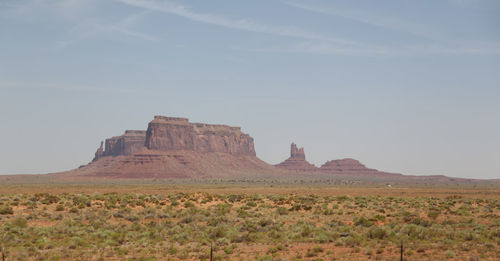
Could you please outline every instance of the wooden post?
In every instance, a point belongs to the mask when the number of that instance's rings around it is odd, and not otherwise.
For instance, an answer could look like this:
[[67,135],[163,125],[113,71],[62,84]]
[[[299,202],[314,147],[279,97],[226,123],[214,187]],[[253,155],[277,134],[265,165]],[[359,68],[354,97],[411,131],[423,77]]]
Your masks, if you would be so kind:
[[211,241],[210,248],[210,261],[213,261],[213,250],[212,243]]
[[401,246],[400,253],[401,251],[400,261],[403,261],[403,254],[404,250],[403,245],[403,240],[401,240]]

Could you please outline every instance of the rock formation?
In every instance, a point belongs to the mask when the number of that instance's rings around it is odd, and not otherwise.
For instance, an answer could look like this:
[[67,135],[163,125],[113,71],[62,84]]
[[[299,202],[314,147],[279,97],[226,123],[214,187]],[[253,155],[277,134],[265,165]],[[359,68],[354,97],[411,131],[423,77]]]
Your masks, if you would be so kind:
[[314,171],[318,170],[318,168],[308,162],[307,161],[305,157],[304,148],[297,148],[296,144],[292,142],[291,146],[290,157],[286,160],[274,166],[276,166],[276,167],[288,170],[302,172]]
[[155,116],[148,126],[147,130],[127,130],[123,135],[110,138],[101,143],[91,162],[76,169],[68,171],[43,175],[16,175],[0,177],[0,181],[31,181],[38,182],[43,178],[50,182],[59,181],[65,182],[84,181],[93,181],[97,179],[150,179],[154,182],[158,179],[187,178],[192,179],[203,179],[208,178],[227,179],[231,182],[248,179],[284,178],[284,180],[317,178],[338,182],[373,184],[378,183],[393,184],[430,184],[455,182],[470,183],[475,180],[451,178],[439,175],[435,176],[407,176],[400,174],[383,172],[367,168],[356,159],[344,159],[328,161],[319,168],[307,162],[303,148],[299,148],[293,143],[291,144],[290,157],[283,162],[274,166],[267,163],[256,157],[253,138],[247,134],[243,133],[239,127],[197,123],[190,123],[188,119],[159,116]]
[[375,169],[371,169],[366,167],[357,160],[349,158],[345,158],[347,159],[332,160],[327,162],[320,167],[320,170],[330,172],[354,172],[358,173],[367,172],[374,172],[378,171]]
[[160,178],[181,178],[236,177],[267,173],[273,175],[279,175],[286,173],[326,175],[335,174],[351,174],[376,173],[376,170],[367,168],[357,160],[351,159],[332,160],[327,162],[319,168],[308,162],[305,155],[304,148],[298,148],[295,143],[291,143],[290,158],[274,166],[268,164],[257,158],[252,137],[242,132],[241,128],[215,124],[192,123],[186,118],[155,116],[153,120],[149,122],[147,130],[126,130],[123,135],[106,139],[97,150],[91,163],[81,167],[77,171],[86,175],[102,177],[139,178],[155,177]]
[[357,160],[348,158],[344,159],[334,160],[329,161],[324,164],[319,168],[313,165],[306,161],[304,150],[303,148],[297,148],[296,143],[291,144],[290,158],[274,166],[290,171],[299,172],[315,173],[319,175],[324,174],[375,174],[379,172],[375,169],[371,169],[366,167]]
[[185,118],[180,118],[160,116],[155,116],[153,121],[149,123],[147,131],[139,130],[128,130],[122,135],[106,139],[105,145],[105,149],[102,154],[98,148],[99,155],[94,159],[96,160],[104,156],[110,156],[131,155],[140,151],[144,148],[149,150],[164,151],[177,151],[181,150],[201,152],[216,152],[227,153],[233,155],[244,155],[255,156],[254,142],[252,137],[241,132],[241,128],[224,125],[217,125],[198,123],[191,123]]
[[239,127],[198,123],[191,123],[185,118],[179,118],[160,116],[156,116],[148,125],[147,131],[139,130],[127,130],[123,135],[106,139],[104,149],[102,142],[96,153],[92,162],[72,172],[79,175],[95,177],[130,178],[178,178],[243,177],[281,174],[281,171],[257,158],[255,152],[253,139],[250,135],[243,133]]
[[[459,179],[440,176],[406,176],[401,174],[389,173],[367,168],[356,159],[344,159],[328,161],[319,168],[307,162],[303,148],[299,148],[293,143],[291,144],[290,157],[283,162],[274,166],[267,163],[256,157],[253,138],[247,134],[243,133],[239,127],[197,123],[190,123],[188,119],[159,116],[155,116],[148,126],[147,130],[127,130],[123,135],[110,138],[101,143],[91,162],[76,169],[69,171],[49,174],[45,176],[51,182],[58,180],[65,182],[79,180],[86,181],[105,178],[120,179],[159,179],[181,178],[198,179],[211,178],[235,180],[253,178],[282,178],[288,179],[318,178],[335,179],[336,181],[363,182],[369,185],[373,182],[396,183],[402,183],[406,182],[424,184],[439,182],[441,183],[454,182]],[[4,180],[10,181],[23,175],[3,176]],[[29,178],[38,182],[38,175],[25,175]],[[469,180],[463,180],[459,182],[472,182]]]
[[145,144],[148,149],[164,151],[181,150],[185,150],[201,152],[218,152],[227,153],[233,155],[240,155],[255,156],[254,142],[252,137],[247,134],[242,133],[240,127],[232,127],[225,125],[216,125],[197,123],[189,123],[188,119],[159,116],[155,116],[154,120],[149,123],[146,136]]
[[100,146],[95,153],[95,156],[93,160],[91,161],[93,162],[97,161],[99,159],[104,156],[103,141],[101,141]]
[[105,150],[103,156],[113,156],[126,155],[130,155],[140,150],[144,146],[146,138],[146,131],[140,130],[126,130],[125,134],[107,139],[105,143]]
[[305,160],[305,157],[304,148],[297,148],[296,144],[294,143],[292,143],[291,146],[291,153],[290,151],[291,157],[289,157],[295,159],[300,160]]

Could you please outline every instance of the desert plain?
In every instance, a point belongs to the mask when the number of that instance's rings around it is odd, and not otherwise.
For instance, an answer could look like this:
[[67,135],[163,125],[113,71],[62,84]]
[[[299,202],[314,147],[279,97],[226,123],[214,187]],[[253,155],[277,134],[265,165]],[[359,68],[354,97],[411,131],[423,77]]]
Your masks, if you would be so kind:
[[236,260],[400,260],[402,243],[404,260],[498,260],[500,256],[500,186],[494,185],[405,186],[369,185],[328,185],[325,181],[309,180],[298,182],[271,180],[264,182],[208,180],[202,183],[191,183],[187,181],[135,184],[124,181],[113,181],[103,183],[3,184],[0,190],[0,239],[6,260],[211,260]]

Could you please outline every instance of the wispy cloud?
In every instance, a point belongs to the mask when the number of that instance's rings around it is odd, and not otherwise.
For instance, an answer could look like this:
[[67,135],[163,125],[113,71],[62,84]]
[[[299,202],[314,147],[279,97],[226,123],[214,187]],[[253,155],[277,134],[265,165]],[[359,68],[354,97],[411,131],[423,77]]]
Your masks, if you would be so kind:
[[59,47],[63,48],[88,38],[95,37],[103,34],[116,33],[143,40],[152,41],[157,39],[149,34],[147,34],[133,29],[141,22],[139,21],[151,11],[143,11],[129,15],[115,22],[102,22],[110,18],[88,18],[89,11],[99,9],[102,3],[97,0],[20,0],[18,1],[13,1],[15,4],[8,2],[6,3],[0,2],[0,7],[5,7],[0,9],[0,14],[8,19],[21,20],[29,22],[47,21],[48,18],[53,19],[58,22],[73,25],[66,36],[67,39],[56,42]]
[[63,48],[75,43],[83,40],[89,38],[102,34],[115,32],[143,40],[152,41],[156,40],[156,38],[150,35],[131,29],[137,22],[142,16],[147,15],[150,11],[142,11],[142,12],[130,15],[121,20],[116,23],[110,24],[103,24],[96,22],[92,20],[85,20],[79,23],[72,28],[69,33],[73,35],[72,39],[67,40],[59,41],[59,47]]
[[380,27],[400,32],[431,38],[440,34],[438,33],[431,32],[435,30],[435,29],[419,24],[406,21],[392,17],[379,15],[361,10],[357,10],[342,8],[337,6],[328,8],[309,5],[297,2],[286,1],[284,0],[283,3],[290,6],[301,9],[317,13],[341,17],[373,26]]
[[304,30],[297,27],[287,26],[278,26],[268,25],[244,19],[231,19],[216,15],[195,12],[182,5],[168,1],[133,0],[116,0],[125,4],[149,10],[172,14],[198,22],[234,29],[267,34],[297,38],[322,41],[345,45],[366,46],[367,44],[343,38],[338,38]]
[[[413,23],[406,20],[388,16],[384,16],[362,10],[348,9],[337,7],[326,8],[285,0],[281,0],[284,4],[307,11],[344,18],[370,25],[422,37],[430,43],[426,44],[420,44],[416,45],[408,44],[402,44],[395,46],[382,46],[376,49],[344,48],[338,48],[338,46],[332,46],[326,43],[303,43],[287,49],[296,52],[302,52],[328,54],[373,54],[396,55],[415,55],[438,54],[469,55],[500,55],[500,43],[495,43],[475,42],[477,43],[452,41],[444,38],[443,33],[434,27],[419,23]],[[453,0],[456,1],[468,1],[466,0]]]

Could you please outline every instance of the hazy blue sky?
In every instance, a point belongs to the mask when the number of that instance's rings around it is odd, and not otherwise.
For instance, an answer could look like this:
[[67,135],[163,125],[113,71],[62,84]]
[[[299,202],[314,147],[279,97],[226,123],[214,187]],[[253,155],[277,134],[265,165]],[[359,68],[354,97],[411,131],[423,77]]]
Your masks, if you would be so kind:
[[102,139],[122,134],[125,129],[145,129],[154,115],[189,117],[194,122],[219,123],[240,126],[254,137],[257,155],[265,161],[275,164],[287,158],[291,141],[305,147],[307,159],[318,166],[331,159],[354,157],[372,168],[415,175],[442,174],[459,177],[500,178],[500,0],[396,0],[392,1],[218,0],[179,1],[157,0],[0,0],[0,173],[43,173],[70,169],[89,162]]

